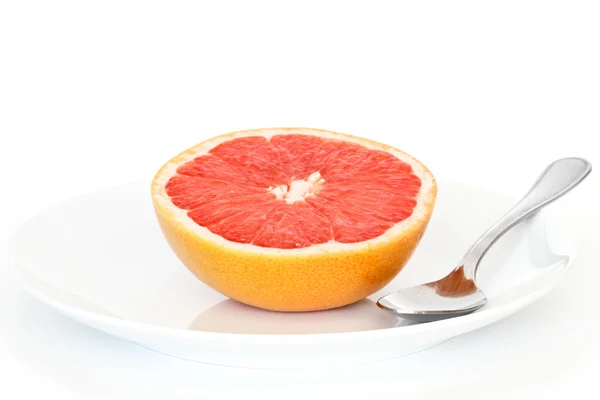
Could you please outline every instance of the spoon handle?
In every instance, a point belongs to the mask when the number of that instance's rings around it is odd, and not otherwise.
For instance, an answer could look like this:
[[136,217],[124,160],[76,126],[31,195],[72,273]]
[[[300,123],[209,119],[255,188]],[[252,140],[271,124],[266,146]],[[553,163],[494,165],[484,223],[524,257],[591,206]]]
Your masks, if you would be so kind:
[[554,161],[547,167],[524,197],[477,240],[465,254],[459,266],[464,266],[464,273],[467,278],[474,279],[479,263],[490,247],[506,232],[516,224],[528,216],[564,195],[580,183],[592,170],[591,163],[581,158],[565,158]]

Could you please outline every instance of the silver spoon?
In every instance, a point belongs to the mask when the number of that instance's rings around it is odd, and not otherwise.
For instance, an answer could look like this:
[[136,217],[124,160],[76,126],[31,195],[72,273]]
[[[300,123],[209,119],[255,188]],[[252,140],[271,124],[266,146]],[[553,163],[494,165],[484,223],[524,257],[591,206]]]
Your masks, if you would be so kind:
[[579,184],[592,170],[591,162],[580,158],[564,158],[553,162],[546,168],[526,195],[476,241],[466,253],[453,271],[442,279],[397,291],[380,298],[377,303],[379,307],[393,312],[403,318],[420,322],[426,322],[469,314],[484,306],[487,301],[486,295],[476,285],[475,279],[477,270],[481,260],[492,245],[505,233],[519,222],[565,194]]

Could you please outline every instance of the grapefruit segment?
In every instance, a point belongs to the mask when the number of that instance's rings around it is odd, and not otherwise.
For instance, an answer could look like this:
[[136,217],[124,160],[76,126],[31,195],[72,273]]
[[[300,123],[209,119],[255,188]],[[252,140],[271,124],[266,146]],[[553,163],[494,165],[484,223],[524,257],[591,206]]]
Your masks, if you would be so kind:
[[260,230],[252,242],[252,244],[263,247],[269,247],[287,249],[306,247],[315,244],[325,243],[333,239],[331,224],[330,220],[325,216],[312,207],[305,203],[294,205],[286,203],[279,203],[266,215],[266,222]]
[[236,169],[243,170],[246,178],[263,187],[265,186],[276,185],[285,183],[286,179],[279,156],[279,152],[270,143],[265,137],[259,136],[252,136],[232,140],[221,144],[210,150],[210,153],[220,158],[228,164]]
[[362,207],[354,203],[349,203],[342,200],[324,198],[309,199],[307,202],[329,218],[332,224],[333,239],[340,243],[353,243],[370,239],[379,236],[392,227],[393,223],[386,221],[368,210],[372,207],[366,208]]
[[328,181],[335,176],[335,172],[341,168],[349,167],[352,156],[353,156],[362,151],[368,151],[367,149],[355,143],[341,141],[339,140],[322,140],[321,146],[317,148],[310,167],[314,171],[319,171],[322,177],[327,181]]
[[262,210],[258,209],[253,210],[241,210],[232,213],[228,216],[214,223],[207,226],[207,227],[211,232],[224,238],[230,240],[240,243],[250,243],[256,236],[261,227],[266,223],[266,217]]
[[411,256],[428,224],[435,202],[437,188],[433,177],[426,167],[409,155],[391,147],[364,139],[322,130],[299,128],[279,128],[254,131],[243,131],[217,137],[193,147],[170,160],[156,175],[152,187],[153,200],[158,220],[168,242],[182,262],[200,279],[221,293],[250,305],[281,311],[300,311],[326,309],[355,302],[383,287],[401,270]]
[[311,167],[316,153],[324,141],[318,137],[294,134],[289,135],[277,135],[272,137],[270,141],[279,154],[281,163],[285,176],[290,177],[294,180],[303,180],[315,171]]
[[177,172],[178,175],[210,179],[216,181],[220,180],[226,182],[230,182],[235,179],[237,184],[247,184],[252,181],[245,175],[243,170],[236,167],[222,159],[216,156],[201,156],[203,157],[198,157],[178,167]]
[[[199,225],[208,227],[210,230],[210,226],[217,223],[226,224],[223,220],[235,214],[241,213],[247,216],[253,211],[260,213],[272,206],[270,199],[272,197],[266,194],[240,197],[230,197],[215,199],[203,204],[193,204],[194,207],[188,212],[188,216]],[[246,210],[249,203],[257,205],[254,210]],[[213,210],[207,212],[205,205]],[[252,232],[247,233],[252,235]]]

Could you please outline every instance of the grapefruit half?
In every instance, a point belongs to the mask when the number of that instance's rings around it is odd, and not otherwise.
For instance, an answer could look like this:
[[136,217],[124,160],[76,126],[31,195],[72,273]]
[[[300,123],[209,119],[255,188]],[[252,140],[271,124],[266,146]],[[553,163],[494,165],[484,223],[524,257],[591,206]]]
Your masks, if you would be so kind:
[[335,308],[356,302],[379,290],[394,278],[409,260],[427,227],[436,200],[437,188],[434,177],[424,165],[405,152],[362,138],[323,130],[303,128],[275,128],[235,132],[215,137],[186,150],[169,161],[159,170],[152,182],[152,198],[158,221],[167,241],[180,260],[196,277],[215,290],[237,301],[260,308],[279,311],[311,311]]

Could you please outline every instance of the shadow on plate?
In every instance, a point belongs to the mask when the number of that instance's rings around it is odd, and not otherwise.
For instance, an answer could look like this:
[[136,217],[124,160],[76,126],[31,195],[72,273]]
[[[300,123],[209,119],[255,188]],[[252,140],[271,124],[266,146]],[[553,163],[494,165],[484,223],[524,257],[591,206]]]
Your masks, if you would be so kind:
[[390,313],[380,309],[373,301],[365,299],[353,304],[335,309],[312,312],[290,313],[269,311],[250,306],[228,299],[201,313],[190,325],[188,329],[193,330],[225,333],[248,334],[311,334],[351,332],[392,328],[402,325],[408,325],[412,322],[400,319]]

